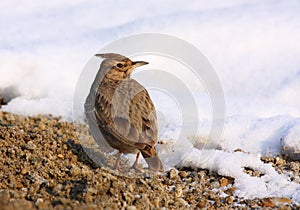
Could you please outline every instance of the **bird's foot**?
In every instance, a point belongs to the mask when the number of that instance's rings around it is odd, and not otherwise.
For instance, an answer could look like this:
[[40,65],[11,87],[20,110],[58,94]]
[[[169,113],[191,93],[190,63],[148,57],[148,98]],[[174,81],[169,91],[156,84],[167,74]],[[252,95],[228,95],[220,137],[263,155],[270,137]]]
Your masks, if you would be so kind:
[[120,171],[120,158],[122,153],[119,152],[117,156],[117,157],[114,167],[112,168],[113,170]]
[[111,167],[112,170],[120,172],[121,170],[121,168],[118,160],[115,165]]

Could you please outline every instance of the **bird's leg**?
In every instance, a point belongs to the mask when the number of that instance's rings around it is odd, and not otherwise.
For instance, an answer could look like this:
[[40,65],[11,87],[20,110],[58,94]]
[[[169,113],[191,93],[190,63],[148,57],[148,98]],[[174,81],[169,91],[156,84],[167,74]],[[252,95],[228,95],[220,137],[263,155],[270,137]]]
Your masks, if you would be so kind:
[[113,169],[115,170],[119,170],[120,164],[120,158],[122,154],[120,151],[119,151],[117,155],[117,158]]
[[140,154],[140,152],[138,152],[136,156],[136,158],[134,163],[131,168],[132,170],[133,168],[136,172],[140,173],[143,172],[139,169],[138,168],[138,161]]

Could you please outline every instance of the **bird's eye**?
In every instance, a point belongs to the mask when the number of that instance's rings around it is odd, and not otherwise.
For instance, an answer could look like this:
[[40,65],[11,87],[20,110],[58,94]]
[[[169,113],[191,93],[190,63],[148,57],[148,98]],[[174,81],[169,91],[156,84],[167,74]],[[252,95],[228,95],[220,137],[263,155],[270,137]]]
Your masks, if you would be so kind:
[[118,63],[116,66],[119,68],[122,68],[123,66],[123,64],[122,63]]

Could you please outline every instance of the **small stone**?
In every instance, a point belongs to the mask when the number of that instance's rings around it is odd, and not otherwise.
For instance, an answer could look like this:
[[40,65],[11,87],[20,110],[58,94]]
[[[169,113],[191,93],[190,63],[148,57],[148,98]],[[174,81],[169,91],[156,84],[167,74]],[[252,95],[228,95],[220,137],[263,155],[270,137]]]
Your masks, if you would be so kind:
[[188,202],[183,199],[184,198],[179,198],[178,200],[181,204],[182,205],[185,207],[188,207],[189,206]]
[[227,203],[230,204],[232,204],[234,200],[234,197],[233,196],[229,196],[227,199]]
[[197,207],[201,208],[205,208],[207,204],[208,203],[206,199],[201,199],[199,203],[198,201]]
[[150,201],[147,195],[145,194],[143,194],[141,199],[138,201],[144,205],[142,206],[146,206],[149,207],[153,206]]
[[228,179],[223,177],[221,180],[220,186],[223,187],[227,186],[229,182],[228,183]]
[[134,195],[135,199],[140,199],[141,197],[141,195],[135,195],[135,197]]
[[286,161],[283,159],[279,157],[276,157],[275,161],[276,159],[276,162],[277,165],[282,165],[286,164]]
[[62,159],[64,158],[64,155],[62,154],[58,154],[57,156]]
[[124,197],[126,202],[128,203],[132,203],[135,198],[133,194],[127,192],[123,192],[123,197]]
[[262,201],[264,202],[262,202],[264,207],[269,207],[274,208],[275,206],[275,205],[270,198],[267,198]]
[[9,148],[8,147],[7,152],[12,155],[16,154],[16,153],[15,149],[11,148]]
[[44,123],[40,123],[39,126],[39,127],[41,130],[45,130],[46,129],[46,125]]
[[32,142],[34,141],[28,141],[25,147],[27,149],[32,151],[36,149],[36,145]]
[[20,189],[20,191],[25,192],[29,191],[28,190],[28,189],[24,187]]
[[207,182],[206,181],[206,177],[205,179],[206,175],[204,171],[199,171],[198,173],[199,181],[203,183]]
[[24,175],[28,173],[29,172],[29,168],[28,167],[24,167],[21,172],[22,175]]
[[25,186],[20,182],[16,182],[16,188],[19,189],[23,188]]
[[134,190],[134,188],[133,184],[131,184],[127,186],[128,190],[131,192],[135,191]]
[[88,188],[87,191],[92,195],[96,195],[98,192],[98,190],[94,188]]
[[185,180],[186,183],[191,183],[193,180],[193,178],[191,177],[187,178]]
[[59,184],[56,185],[54,189],[58,192],[60,192],[62,190],[63,186],[63,185],[59,183]]
[[230,188],[225,191],[225,193],[231,195],[236,189],[237,191],[237,187],[234,186]]
[[187,202],[192,203],[190,202],[195,202],[196,196],[194,194],[190,193],[186,195],[184,195],[184,198]]
[[93,201],[93,197],[92,196],[88,191],[85,196],[85,200],[88,204],[89,203]]
[[210,183],[210,187],[213,188],[219,188],[220,187],[220,183],[218,181],[214,181]]
[[174,179],[178,178],[178,171],[174,169],[171,169],[169,172],[169,177],[170,179]]
[[137,208],[136,207],[132,205],[133,206],[130,206],[126,207],[126,210],[136,210]]
[[182,188],[181,186],[177,185],[175,189],[175,196],[177,197],[181,197],[183,193]]
[[157,196],[155,199],[154,197],[153,203],[155,207],[155,208],[159,208],[159,204],[160,200]]
[[38,198],[36,202],[35,203],[37,206],[40,202],[41,203],[45,201],[41,198]]
[[80,168],[75,165],[73,165],[71,170],[70,170],[73,176],[77,176],[77,175],[81,174],[81,172]]
[[188,174],[187,173],[186,171],[180,171],[179,174],[181,178],[186,178]]

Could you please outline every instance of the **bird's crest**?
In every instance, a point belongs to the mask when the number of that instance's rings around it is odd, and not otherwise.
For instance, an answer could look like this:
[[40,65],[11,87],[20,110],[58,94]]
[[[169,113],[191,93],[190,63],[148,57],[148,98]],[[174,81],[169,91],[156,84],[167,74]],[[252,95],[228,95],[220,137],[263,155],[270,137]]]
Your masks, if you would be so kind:
[[103,59],[116,60],[121,60],[128,59],[128,58],[122,55],[114,53],[98,53],[100,54],[95,54],[95,56],[105,58]]

